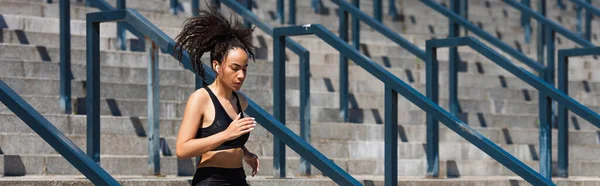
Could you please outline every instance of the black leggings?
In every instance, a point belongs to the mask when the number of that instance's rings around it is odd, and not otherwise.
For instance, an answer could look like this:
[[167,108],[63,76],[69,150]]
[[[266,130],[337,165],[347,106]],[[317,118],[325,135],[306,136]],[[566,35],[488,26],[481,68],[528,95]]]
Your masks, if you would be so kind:
[[220,186],[224,185],[231,186],[248,186],[246,180],[246,176],[243,168],[229,168],[207,167],[202,167],[197,169],[194,175],[192,182],[192,186]]

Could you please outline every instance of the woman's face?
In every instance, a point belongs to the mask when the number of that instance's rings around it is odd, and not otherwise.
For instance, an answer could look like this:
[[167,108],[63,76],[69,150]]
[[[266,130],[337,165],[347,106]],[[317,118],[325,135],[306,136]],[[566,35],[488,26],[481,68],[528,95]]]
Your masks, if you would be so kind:
[[217,79],[225,86],[235,91],[240,90],[246,77],[247,70],[248,64],[248,57],[246,51],[242,49],[238,48],[233,49],[229,50],[226,56],[220,65],[215,61],[213,63],[213,67],[217,72]]

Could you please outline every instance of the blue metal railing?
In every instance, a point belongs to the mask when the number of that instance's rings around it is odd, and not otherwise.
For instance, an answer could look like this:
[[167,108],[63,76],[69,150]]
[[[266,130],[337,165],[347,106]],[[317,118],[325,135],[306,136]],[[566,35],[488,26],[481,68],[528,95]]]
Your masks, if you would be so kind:
[[62,156],[93,183],[97,185],[121,185],[112,177],[102,168],[91,159],[74,143],[57,128],[38,112],[4,82],[0,79],[0,101],[34,131],[45,141],[51,146]]
[[[87,52],[88,56],[88,63],[96,63],[88,65],[88,83],[88,89],[93,89],[94,94],[87,94],[88,98],[92,100],[99,100],[98,87],[91,86],[90,84],[99,84],[99,71],[97,64],[99,61],[99,51],[98,44],[100,23],[110,21],[123,21],[135,26],[143,34],[168,53],[175,57],[178,53],[175,50],[175,43],[172,39],[142,16],[136,10],[127,9],[105,12],[87,13],[87,20],[88,30],[87,38],[88,48]],[[308,143],[286,127],[274,117],[269,114],[252,100],[248,99],[248,107],[246,110],[247,114],[254,116],[259,123],[281,141],[286,144],[309,162],[334,181],[341,185],[360,185],[360,183],[322,154]],[[93,104],[88,106],[88,120],[93,120],[96,124],[100,121],[98,104]],[[184,51],[181,61],[185,69],[192,70],[188,53]],[[214,72],[206,70],[207,81],[213,81],[215,76]],[[204,69],[211,69],[208,66]],[[245,94],[240,93],[243,97]]]
[[[473,33],[517,59],[537,71],[542,78],[548,82],[553,82],[554,62],[554,55],[548,55],[548,62],[546,67],[529,58],[522,53],[507,45],[490,34],[479,28],[457,14],[445,8],[439,4],[431,0],[420,0],[425,4],[448,18],[464,27]],[[556,23],[549,20],[540,14],[533,11],[520,3],[510,0],[504,0],[508,3],[522,11],[526,14],[543,23],[547,32],[544,39],[547,45],[547,54],[554,54],[554,33],[558,32],[586,47],[592,47],[593,45],[584,39],[573,34]],[[551,125],[540,125],[540,161],[540,171],[547,177],[551,176]],[[546,114],[553,112],[540,112],[539,116],[541,121],[545,121],[551,116]],[[456,89],[457,84],[456,81],[449,81],[451,91]],[[456,105],[458,108],[458,102],[454,102],[451,96],[449,100],[449,105]],[[548,101],[540,99],[540,104]],[[549,108],[544,107],[543,109],[551,109],[551,104]],[[457,73],[450,73],[451,76]],[[541,99],[547,96],[540,96]]]
[[[561,177],[568,177],[568,133],[568,114],[566,106],[560,103],[558,105],[558,166],[557,175]],[[558,89],[563,92],[567,95],[569,94],[568,81],[568,69],[569,57],[591,55],[596,55],[600,54],[600,47],[594,47],[596,48],[573,49],[558,50]],[[591,123],[600,128],[600,123],[591,122]]]
[[584,9],[586,10],[585,17],[585,30],[583,33],[584,38],[589,41],[591,41],[591,24],[592,14],[597,15],[595,16],[600,16],[600,8],[598,8],[592,5],[590,0],[582,1],[584,0],[569,0],[572,2],[577,5],[577,31],[582,34],[581,24],[582,26],[582,15],[581,10]]
[[[566,38],[584,47],[594,47],[596,46],[584,38],[570,31],[559,24],[536,12],[532,10],[526,6],[514,0],[503,0],[504,2],[520,11],[520,12],[525,15],[533,18],[545,27],[545,39],[547,47],[546,58],[546,67],[549,72],[545,72],[547,76],[545,80],[550,83],[554,85],[555,58],[555,34],[558,33],[562,35]],[[539,48],[543,46],[538,46]]]
[[[305,141],[310,142],[310,107],[310,77],[309,72],[310,62],[309,51],[296,42],[286,37],[287,48],[288,48],[299,56],[300,78],[300,111],[299,115],[300,119],[300,135]],[[247,21],[255,25],[264,32],[273,37],[273,28],[270,26],[264,23],[254,14],[248,9],[242,6],[234,0],[219,0],[224,4]],[[286,173],[285,167],[285,145],[276,138],[274,138],[273,166],[275,172],[275,176],[280,177],[285,177]],[[280,94],[280,91],[275,91],[276,90],[285,89],[285,85],[278,87],[274,87],[274,95],[273,115],[281,122],[285,122],[285,94]],[[301,162],[300,171],[302,175],[310,175],[310,164],[301,156]],[[276,83],[280,79],[274,79],[274,85],[279,85]],[[280,64],[273,63],[275,70],[275,66]],[[283,69],[285,64],[286,63],[281,63]],[[281,79],[281,81],[285,81],[285,79]]]
[[[359,33],[359,20],[362,21],[371,27],[376,31],[380,33],[419,58],[425,61],[425,52],[407,40],[372,17],[361,11],[358,7],[358,0],[353,0],[353,5],[343,0],[333,0],[331,1],[339,6],[339,34],[341,39],[348,42],[348,14],[351,14],[353,19],[352,28],[352,46],[356,49],[360,48]],[[340,83],[340,116],[345,122],[349,121],[348,102],[348,60],[344,53],[340,53],[340,61],[339,65],[340,69],[339,75]]]
[[[588,121],[596,124],[600,127],[600,116],[592,110],[584,106],[564,93],[554,88],[552,85],[545,82],[541,79],[530,73],[516,66],[509,60],[485,46],[475,39],[468,37],[462,38],[432,40],[427,42],[427,50],[435,49],[437,47],[449,47],[463,45],[468,45],[481,54],[502,67],[506,70],[538,90],[541,98],[539,103],[540,115],[540,128],[544,126],[550,126],[550,122],[551,100],[555,100],[566,108],[568,108],[572,111]],[[550,146],[544,146],[552,143],[540,143],[541,149],[546,151],[540,153],[540,164],[548,162],[551,162],[551,155]],[[551,166],[543,166],[541,169],[541,173],[547,178],[551,178]],[[541,134],[542,138],[548,137],[540,142],[545,142],[550,141],[551,137],[550,132],[551,132],[549,127],[547,129],[540,132],[546,132],[549,134]],[[428,86],[428,90],[430,89],[434,90],[438,87],[432,87]],[[428,125],[430,125],[430,117],[428,117]],[[437,68],[431,67],[436,71],[437,71]],[[428,68],[427,73],[431,72]],[[548,155],[541,154],[546,152]],[[453,74],[458,72],[449,72]],[[435,55],[431,58],[435,59]],[[428,60],[428,66],[430,63]],[[429,79],[427,81],[429,84]]]
[[[384,83],[385,87],[385,139],[385,185],[397,185],[397,142],[398,138],[397,119],[397,94],[400,94],[408,100],[444,124],[459,135],[467,140],[520,176],[529,182],[534,185],[554,185],[550,180],[543,177],[491,141],[450,113],[446,111],[434,102],[388,71],[363,55],[357,50],[342,39],[336,36],[331,32],[319,24],[313,25],[309,25],[275,28],[274,33],[274,57],[275,63],[282,62],[285,60],[283,49],[285,36],[292,36],[313,34],[320,38],[341,53],[343,53],[358,65]],[[274,74],[275,79],[283,77],[284,74]],[[429,54],[427,59],[432,59],[433,54]],[[436,90],[428,89],[432,93],[437,92]],[[428,83],[437,78],[428,79]],[[570,99],[563,95],[562,99]],[[429,65],[434,63],[426,63]]]

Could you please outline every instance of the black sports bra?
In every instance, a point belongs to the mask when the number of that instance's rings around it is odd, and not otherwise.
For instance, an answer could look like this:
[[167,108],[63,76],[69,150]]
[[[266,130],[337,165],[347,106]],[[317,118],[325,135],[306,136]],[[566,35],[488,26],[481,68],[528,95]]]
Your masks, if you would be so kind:
[[[214,106],[215,110],[215,117],[213,123],[209,126],[205,128],[200,127],[197,132],[196,138],[201,138],[210,136],[223,131],[227,129],[230,124],[233,120],[227,113],[216,96],[214,94],[208,87],[205,87],[210,96]],[[223,143],[219,146],[210,151],[214,151],[235,148],[239,148],[243,146],[247,141],[249,137],[249,132],[237,138]],[[242,118],[244,117],[240,103],[237,95],[234,91],[233,94],[237,100],[237,108]]]

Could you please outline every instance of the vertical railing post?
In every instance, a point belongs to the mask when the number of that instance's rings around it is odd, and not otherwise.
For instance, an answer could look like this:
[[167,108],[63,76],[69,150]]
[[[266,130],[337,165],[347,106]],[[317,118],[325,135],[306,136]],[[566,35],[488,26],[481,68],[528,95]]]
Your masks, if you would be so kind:
[[[540,174],[549,179],[551,179],[552,171],[552,155],[551,151],[552,145],[552,134],[551,136],[553,110],[552,109],[552,102],[551,98],[544,93],[545,92],[540,91],[539,96],[539,119],[540,135],[539,139],[540,149]],[[546,27],[545,35],[546,33],[547,54],[548,54],[546,67],[541,74],[543,79],[550,84],[554,85],[553,75],[554,69],[554,31],[550,27]]]
[[557,5],[560,9],[565,10],[566,9],[566,5],[564,4],[563,0],[557,0]]
[[[460,0],[459,3],[459,10],[460,14],[459,14],[467,20],[469,19],[468,12],[468,0]],[[468,35],[468,31],[467,29],[463,27],[461,32],[458,34],[461,35],[460,33],[462,33],[463,36],[467,36]]]
[[87,57],[86,66],[87,75],[86,88],[86,113],[87,117],[86,140],[87,145],[86,148],[87,153],[90,158],[97,163],[100,163],[100,60],[99,62],[100,54],[99,44],[100,23],[87,20],[86,23],[86,42],[86,59]]
[[[339,102],[340,106],[340,112],[339,116],[342,121],[347,122],[349,121],[348,108],[348,58],[341,53],[340,54],[339,72],[340,94],[340,98]],[[339,37],[344,41],[348,42],[348,12],[343,9],[339,9]]]
[[385,128],[385,158],[384,184],[387,186],[396,186],[398,183],[397,176],[398,144],[398,115],[397,117],[398,109],[398,93],[387,84],[385,86],[385,123],[384,121]]
[[[428,113],[426,120],[426,143],[427,165],[427,177],[439,177],[439,124],[432,114]],[[426,93],[428,98],[431,99],[434,103],[438,103],[439,88],[438,77],[439,72],[438,65],[436,49],[430,46],[426,46],[427,61],[426,66]]]
[[[568,177],[568,164],[569,160],[568,147],[569,149],[568,140],[569,133],[568,126],[568,113],[567,109],[564,104],[558,104],[558,165],[557,176],[562,177]],[[558,89],[564,93],[564,94],[568,95],[568,56],[562,56],[559,51],[558,60]]]
[[[592,14],[591,12],[586,10],[585,17],[585,30],[584,37],[587,41],[591,41],[591,26]],[[587,0],[585,1],[591,5],[591,0]]]
[[373,14],[375,19],[381,23],[383,23],[382,18],[382,0],[373,0]]
[[[524,13],[522,13],[521,18],[521,26],[523,27],[524,31],[524,37],[525,43],[529,44],[531,41],[531,20],[530,16]],[[522,2],[521,3],[528,7],[531,7],[531,0],[522,0]]]
[[285,24],[284,9],[284,1],[282,0],[277,0],[276,2],[276,6],[277,10],[275,11],[277,11],[278,21],[280,24]]
[[[352,44],[356,49],[360,51],[360,21],[357,16],[352,15]],[[358,0],[352,0],[352,4],[358,9],[360,9],[360,1]]]
[[[448,79],[449,85],[449,110],[452,115],[457,116],[460,111],[459,107],[458,98],[458,87],[457,89],[458,81],[458,65],[460,61],[458,53],[457,47],[450,47],[449,52],[449,81]],[[460,29],[459,25],[454,21],[450,21],[449,28],[449,37],[459,37],[459,33]],[[459,0],[450,0],[450,9],[456,13],[459,13],[460,9],[459,4]]]
[[61,108],[66,115],[71,113],[71,75],[71,55],[70,22],[70,4],[69,0],[59,0],[60,18],[60,80],[60,104]]
[[[252,8],[253,0],[245,0],[243,5],[244,5],[245,8],[251,12],[252,10]],[[244,24],[246,28],[251,28],[252,26],[251,22],[246,20],[244,20]]]
[[199,4],[199,0],[191,0],[191,11],[193,16],[198,16],[199,14],[200,5]]
[[297,24],[296,23],[296,0],[289,0],[289,4],[288,17],[288,24],[293,25]]
[[[537,59],[539,63],[543,64],[544,62],[544,52],[545,40],[545,36],[544,31],[545,33],[545,27],[542,23],[538,22],[537,31]],[[546,16],[546,0],[538,0],[538,11],[542,16]]]
[[[117,22],[117,48],[120,50],[126,50],[126,32],[124,22]],[[117,9],[126,9],[126,0],[117,0]]]
[[395,6],[395,0],[391,0],[387,1],[389,2],[388,10],[388,14],[392,19],[392,20],[396,21],[398,18],[398,14],[397,10]]
[[[274,73],[273,78],[274,105],[273,110],[273,116],[277,119],[282,123],[285,124],[286,120],[285,113],[286,113],[285,90],[285,48],[286,44],[285,40],[285,36],[275,36],[273,42],[274,57],[273,68]],[[284,143],[280,141],[277,137],[274,137],[273,146],[273,169],[275,178],[283,178],[286,176],[285,147]]]
[[314,12],[317,13],[322,13],[324,6],[323,8],[323,4],[321,0],[311,0],[311,6]]
[[581,6],[576,6],[576,32],[582,36],[582,38],[585,34],[583,30],[583,7]]
[[160,148],[159,111],[160,111],[159,98],[159,67],[158,54],[159,48],[150,38],[146,37],[146,50],[148,54],[148,62],[147,85],[147,100],[148,128],[149,135],[148,136],[148,148],[149,154],[148,165],[149,170],[151,170],[152,175],[160,175],[160,156],[159,152]]
[[178,13],[178,4],[177,0],[170,0],[170,6],[171,12],[173,15],[177,15]]
[[50,4],[54,1],[51,0],[46,0],[46,3]]
[[[310,109],[311,111],[310,96],[310,65],[309,61],[310,57],[308,51],[304,51],[300,57],[300,119],[300,135],[306,142],[311,143],[311,124],[310,122],[311,118]],[[305,159],[301,157],[300,162],[300,171],[301,175],[306,176],[311,176],[311,164]]]

